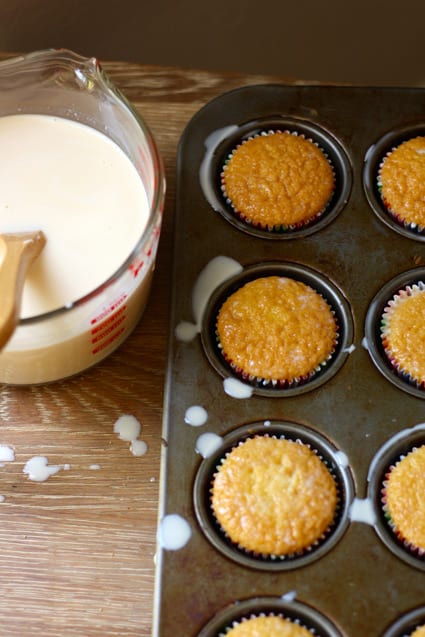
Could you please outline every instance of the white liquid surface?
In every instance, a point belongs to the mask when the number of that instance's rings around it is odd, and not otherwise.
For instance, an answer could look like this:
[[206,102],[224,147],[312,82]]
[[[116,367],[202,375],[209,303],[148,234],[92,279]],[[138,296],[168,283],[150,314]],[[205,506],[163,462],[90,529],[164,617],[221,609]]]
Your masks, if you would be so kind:
[[146,442],[142,440],[138,440],[142,427],[140,423],[135,416],[127,414],[120,416],[114,424],[114,431],[120,439],[125,441],[130,442],[130,451],[135,456],[144,456],[148,450],[148,446]]
[[130,442],[137,439],[140,434],[141,430],[141,425],[139,421],[132,415],[127,415],[127,414],[119,417],[114,424],[114,432],[117,433],[120,439],[126,441]]
[[340,450],[335,453],[335,457],[337,461],[338,465],[344,468],[348,467],[349,463],[349,461],[348,456],[342,451]]
[[207,422],[208,418],[208,414],[207,410],[203,407],[198,405],[193,405],[188,408],[185,413],[184,419],[185,423],[189,425],[194,427],[198,427],[203,425]]
[[161,547],[167,550],[178,550],[184,547],[188,542],[192,533],[190,526],[186,520],[181,516],[177,514],[169,514],[164,517],[159,524],[158,533],[158,541]]
[[146,442],[142,440],[133,440],[130,445],[130,449],[131,453],[135,456],[142,456],[146,454],[148,450],[148,446]]
[[287,602],[291,602],[295,600],[297,596],[297,594],[295,590],[290,590],[292,591],[289,591],[283,595],[282,596],[282,600],[286,601]]
[[200,454],[203,458],[207,458],[212,455],[215,451],[219,449],[223,442],[223,439],[218,435],[214,433],[210,432],[205,433],[200,435],[196,442],[195,451]]
[[253,394],[253,388],[243,383],[237,379],[233,378],[227,378],[223,381],[223,385],[225,393],[232,397],[236,399],[243,399],[250,398]]
[[231,258],[223,256],[217,256],[208,263],[200,273],[195,283],[192,293],[192,310],[195,321],[194,323],[183,321],[176,326],[175,333],[177,339],[186,342],[192,340],[201,330],[202,320],[206,306],[211,295],[218,286],[225,281],[242,270],[241,264]]
[[49,466],[47,457],[42,456],[35,456],[28,460],[23,469],[23,473],[27,474],[29,479],[33,481],[40,482],[46,481],[49,477],[54,475],[59,472],[62,467],[58,465]]
[[32,267],[25,285],[21,313],[23,317],[34,316],[69,304],[94,290],[118,270],[131,253],[147,222],[149,207],[146,192],[137,171],[125,153],[106,136],[88,126],[62,118],[43,115],[24,115],[0,116],[0,232],[43,230],[47,240],[46,246]]
[[15,454],[13,448],[7,445],[0,445],[0,462],[11,462],[15,460]]
[[362,499],[355,497],[350,507],[349,514],[351,521],[356,522],[362,522],[373,526],[376,521],[376,515],[372,503],[368,498]]

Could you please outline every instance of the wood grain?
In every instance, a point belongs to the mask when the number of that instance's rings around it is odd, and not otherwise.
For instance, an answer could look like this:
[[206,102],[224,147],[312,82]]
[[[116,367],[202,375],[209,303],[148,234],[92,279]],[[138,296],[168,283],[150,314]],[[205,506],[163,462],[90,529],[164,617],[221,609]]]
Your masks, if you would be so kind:
[[[238,86],[273,81],[270,77],[233,75],[105,61],[103,68],[146,120],[156,139],[166,167],[167,191],[164,222],[153,288],[148,307],[139,325],[125,343],[105,361],[77,378],[44,386],[18,387],[0,386],[0,444],[13,446],[17,459],[0,467],[0,493],[5,499],[0,505],[0,635],[24,637],[35,635],[46,637],[147,636],[151,634],[154,581],[154,560],[157,517],[161,422],[167,339],[175,182],[176,145],[186,124],[194,113],[211,98]],[[137,458],[130,453],[128,446],[113,433],[115,419],[126,413],[135,415],[143,425],[141,438],[148,443],[148,454]],[[43,483],[31,482],[22,472],[25,462],[33,455],[47,455],[50,464],[71,465]],[[90,468],[94,463],[101,467],[96,470]]]

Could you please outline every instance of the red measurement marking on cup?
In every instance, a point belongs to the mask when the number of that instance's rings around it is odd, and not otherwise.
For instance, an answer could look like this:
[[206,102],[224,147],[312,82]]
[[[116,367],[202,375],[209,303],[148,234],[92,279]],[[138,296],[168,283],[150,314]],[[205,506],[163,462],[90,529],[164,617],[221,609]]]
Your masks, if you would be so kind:
[[108,346],[113,342],[124,332],[125,328],[124,324],[126,317],[126,305],[124,304],[127,294],[123,295],[97,316],[91,320],[92,327],[91,331],[92,337],[91,341],[93,346],[92,353],[93,355],[97,353]]
[[109,307],[104,309],[101,313],[92,319],[91,320],[91,325],[97,324],[104,319],[109,315],[115,311],[118,307],[122,305],[127,298],[127,294],[123,293],[119,298],[112,303]]
[[102,339],[104,335],[110,334],[116,326],[122,323],[125,319],[125,312],[126,306],[123,306],[116,312],[114,314],[92,330],[92,343],[95,343]]
[[134,260],[133,262],[129,267],[129,268],[132,273],[134,277],[137,277],[144,264],[144,259]]

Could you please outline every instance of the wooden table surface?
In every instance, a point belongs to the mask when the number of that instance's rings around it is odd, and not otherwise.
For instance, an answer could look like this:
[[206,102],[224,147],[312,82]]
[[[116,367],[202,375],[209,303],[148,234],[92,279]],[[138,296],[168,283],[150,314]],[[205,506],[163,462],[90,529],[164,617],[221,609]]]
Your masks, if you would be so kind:
[[[155,570],[154,560],[158,502],[163,390],[165,377],[175,184],[175,164],[177,143],[185,126],[193,114],[213,97],[236,87],[277,80],[271,77],[232,75],[104,61],[102,67],[146,120],[156,139],[166,167],[167,191],[164,221],[153,288],[147,310],[134,332],[122,346],[104,362],[76,378],[44,386],[1,387],[0,414],[0,444],[14,448],[15,460],[0,467],[0,586],[0,636],[38,636],[151,636]],[[142,424],[141,438],[149,445],[145,456],[135,457],[113,431],[114,422],[122,414],[133,414]],[[22,471],[28,459],[36,455],[46,456],[50,464],[70,465],[43,483],[31,482]]]

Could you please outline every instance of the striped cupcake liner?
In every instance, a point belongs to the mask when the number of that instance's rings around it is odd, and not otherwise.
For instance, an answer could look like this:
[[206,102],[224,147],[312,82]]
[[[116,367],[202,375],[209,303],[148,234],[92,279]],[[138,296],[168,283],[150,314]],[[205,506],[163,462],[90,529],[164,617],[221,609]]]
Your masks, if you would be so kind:
[[[243,382],[256,388],[275,389],[279,390],[292,389],[306,385],[326,370],[333,361],[340,342],[340,326],[335,312],[328,302],[326,301],[334,319],[336,327],[336,333],[332,348],[326,358],[308,372],[308,373],[290,378],[268,378],[252,374],[241,366],[234,360],[230,357],[224,349],[216,326],[215,336],[216,342],[216,347],[221,356],[236,377]],[[325,300],[323,296],[319,295]]]
[[418,389],[425,389],[425,378],[421,378],[414,375],[411,370],[405,368],[402,363],[393,352],[391,344],[391,336],[390,327],[391,317],[395,311],[406,298],[414,296],[416,294],[425,292],[425,284],[422,280],[418,282],[401,289],[390,299],[385,307],[381,318],[380,333],[383,350],[388,361],[396,374],[405,382]]
[[382,173],[382,169],[386,160],[398,146],[393,146],[385,155],[382,159],[379,165],[377,176],[376,186],[383,205],[386,211],[397,224],[404,229],[410,232],[420,235],[425,234],[425,225],[421,225],[412,221],[407,221],[403,216],[393,209],[387,199],[383,196]]
[[407,539],[398,527],[391,514],[388,507],[386,489],[392,472],[398,464],[410,454],[419,448],[418,446],[413,446],[408,452],[400,455],[396,462],[393,463],[389,466],[382,482],[381,493],[381,503],[383,515],[388,527],[399,545],[412,556],[420,560],[425,561],[425,547],[416,546],[414,543]]
[[[229,546],[238,551],[255,560],[266,562],[281,562],[294,561],[312,553],[321,547],[329,538],[332,534],[341,516],[341,487],[339,480],[332,467],[325,457],[319,453],[319,451],[306,442],[298,438],[295,439],[282,435],[256,434],[239,441],[229,449],[216,465],[215,470],[212,476],[212,481],[210,487],[210,500],[211,512],[217,528]],[[336,486],[337,498],[333,521],[310,545],[299,550],[283,554],[265,553],[250,550],[241,544],[233,541],[216,517],[211,502],[212,491],[215,478],[220,470],[221,465],[232,450],[238,446],[243,445],[247,438],[264,437],[264,436],[273,438],[290,440],[296,444],[306,445],[323,463],[328,470]]]
[[295,619],[287,617],[281,613],[252,613],[246,616],[233,621],[231,625],[227,627],[218,634],[218,637],[229,637],[232,631],[239,626],[256,619],[263,618],[278,618],[285,622],[286,622],[300,628],[309,633],[314,637],[316,635],[316,631],[307,626],[301,619],[295,618]]
[[[221,190],[226,205],[230,207],[236,217],[244,223],[260,230],[277,234],[287,234],[307,228],[317,223],[329,209],[334,195],[336,180],[335,170],[332,162],[329,156],[326,152],[316,141],[300,132],[286,129],[272,129],[259,132],[248,137],[240,142],[227,156],[224,162],[220,176]],[[228,194],[227,194],[225,182],[225,172],[228,164],[232,158],[234,153],[244,144],[258,137],[272,135],[274,134],[288,134],[300,137],[314,144],[323,154],[332,170],[334,182],[332,191],[326,204],[319,210],[313,211],[310,217],[303,221],[291,224],[269,224],[257,221],[241,210],[237,208]]]

